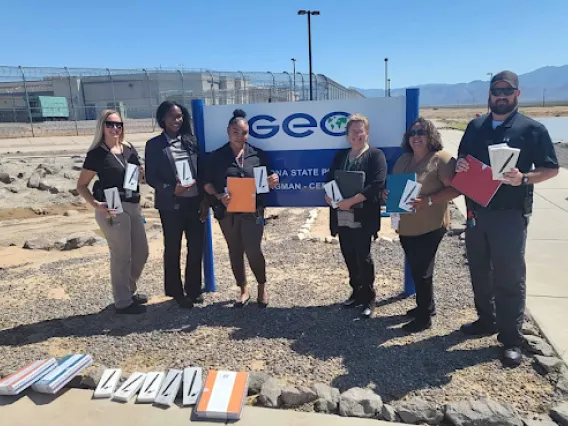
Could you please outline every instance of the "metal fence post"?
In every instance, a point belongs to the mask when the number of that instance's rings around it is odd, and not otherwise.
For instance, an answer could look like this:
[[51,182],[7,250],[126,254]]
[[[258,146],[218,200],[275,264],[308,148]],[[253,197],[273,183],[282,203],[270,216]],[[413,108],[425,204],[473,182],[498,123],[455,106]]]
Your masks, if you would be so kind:
[[72,88],[71,77],[68,67],[64,67],[65,71],[67,72],[69,85],[70,94],[71,106],[73,113],[74,120],[76,132],[77,137],[78,135],[78,128],[75,105],[73,98],[73,92]]
[[270,92],[269,102],[272,102],[273,92],[273,91],[275,88],[275,77],[273,73],[269,71],[267,71],[272,77],[273,83],[271,87]]
[[181,82],[182,98],[182,103],[185,107],[186,106],[185,97],[184,83],[184,80],[183,67],[180,71],[179,69],[178,71],[180,75]]
[[117,110],[116,99],[115,93],[114,82],[109,68],[105,68],[108,73],[109,78],[111,85],[113,97],[113,109],[116,110]]
[[299,74],[302,80],[301,101],[305,100],[305,91],[304,93],[305,88],[305,84],[303,74],[299,72],[296,73]]
[[246,87],[246,83],[244,75],[245,74],[241,71],[236,71],[241,74],[242,85],[241,86],[241,94],[242,94],[239,101],[240,104],[244,104],[245,102]]
[[211,84],[210,88],[211,92],[212,105],[215,105],[214,87],[214,76],[212,71],[210,69],[211,80]]
[[315,80],[315,99],[313,100],[319,100],[319,95],[318,97],[319,91],[317,75],[316,74],[312,74]]
[[25,95],[28,112],[28,116],[32,133],[32,137],[35,137],[35,133],[33,123],[30,101],[29,100],[29,96],[27,88],[27,83],[25,75],[24,68],[21,66],[19,66],[22,76],[24,85]]
[[156,131],[155,130],[155,123],[154,110],[152,102],[152,94],[150,82],[149,75],[146,69],[143,69],[143,70],[145,74],[148,92],[148,95],[150,110],[152,118],[152,132]]
[[287,92],[287,100],[290,101],[290,94],[291,94],[293,89],[292,82],[292,78],[290,75],[287,71],[283,71],[284,74],[288,75],[289,80],[290,84],[288,89]]

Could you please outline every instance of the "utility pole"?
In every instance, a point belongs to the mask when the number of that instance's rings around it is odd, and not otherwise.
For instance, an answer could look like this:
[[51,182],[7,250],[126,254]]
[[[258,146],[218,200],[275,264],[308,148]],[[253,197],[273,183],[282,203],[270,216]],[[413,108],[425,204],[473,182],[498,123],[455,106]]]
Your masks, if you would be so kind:
[[295,103],[296,99],[296,60],[295,58],[291,58],[291,60],[293,63],[293,88],[294,98],[293,100]]
[[320,11],[303,10],[299,10],[297,15],[307,15],[308,27],[308,39],[309,61],[309,77],[310,86],[309,84],[310,92],[310,100],[313,100],[312,75],[313,73],[312,70],[312,58],[311,35],[311,16],[320,16]]

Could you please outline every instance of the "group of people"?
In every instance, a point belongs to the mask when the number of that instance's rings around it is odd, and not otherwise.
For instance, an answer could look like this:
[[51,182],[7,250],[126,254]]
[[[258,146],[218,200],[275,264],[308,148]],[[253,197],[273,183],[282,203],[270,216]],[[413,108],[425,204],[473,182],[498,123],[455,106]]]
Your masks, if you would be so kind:
[[[432,122],[419,117],[410,125],[403,137],[402,153],[391,173],[415,173],[422,188],[412,207],[416,213],[401,215],[397,230],[413,278],[416,291],[416,307],[407,312],[412,320],[402,327],[406,332],[417,332],[430,328],[436,311],[433,278],[436,253],[449,225],[449,201],[461,195],[451,184],[454,175],[469,170],[466,156],[470,155],[489,165],[488,146],[504,142],[521,150],[517,166],[505,174],[504,183],[486,208],[467,198],[466,247],[478,320],[460,328],[469,337],[497,334],[503,348],[502,362],[509,367],[521,363],[522,327],[526,295],[525,249],[528,223],[532,210],[533,186],[558,174],[558,164],[551,139],[544,126],[518,112],[519,84],[516,73],[504,71],[492,77],[488,98],[491,113],[470,122],[461,141],[457,160],[444,150],[440,134]],[[165,293],[186,309],[203,302],[201,269],[205,220],[210,209],[219,223],[228,247],[231,266],[240,293],[234,306],[243,308],[251,299],[244,266],[245,253],[258,285],[258,307],[268,307],[266,263],[261,246],[264,224],[265,194],[257,194],[256,213],[233,213],[226,211],[232,195],[225,190],[228,177],[254,177],[253,169],[258,166],[270,167],[264,152],[248,143],[249,128],[244,111],[236,110],[227,125],[228,142],[210,155],[206,163],[191,129],[190,114],[182,104],[166,101],[159,106],[156,117],[163,133],[146,143],[145,170],[140,166],[139,182],[145,180],[155,191],[155,207],[159,210],[164,236],[164,269]],[[139,202],[139,190],[123,190],[124,174],[128,163],[141,166],[138,152],[124,140],[124,124],[118,112],[107,110],[99,119],[95,139],[86,157],[77,187],[80,193],[96,210],[96,219],[108,242],[111,261],[111,280],[117,313],[143,314],[147,297],[137,292],[136,285],[148,256],[148,247]],[[369,120],[360,114],[353,114],[346,123],[349,148],[337,151],[326,180],[334,180],[336,171],[362,171],[365,175],[363,191],[333,207],[329,197],[331,235],[338,235],[352,290],[350,297],[342,304],[346,307],[362,307],[361,316],[371,318],[375,305],[375,271],[370,249],[381,227],[381,205],[390,197],[386,189],[387,163],[383,152],[369,143]],[[119,215],[105,204],[103,190],[118,187],[124,212]],[[188,160],[195,181],[192,185],[184,186],[177,175],[175,161]],[[184,233],[187,241],[187,259],[183,285],[180,268],[180,251]],[[271,171],[268,182],[271,189],[279,184],[278,175]],[[87,188],[96,174],[99,179],[91,191]]]

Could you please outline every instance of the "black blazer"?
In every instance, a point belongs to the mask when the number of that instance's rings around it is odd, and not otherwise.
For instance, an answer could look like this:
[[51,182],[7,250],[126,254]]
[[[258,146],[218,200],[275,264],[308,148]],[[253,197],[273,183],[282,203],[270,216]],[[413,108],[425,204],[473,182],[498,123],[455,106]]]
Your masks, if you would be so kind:
[[[174,193],[177,182],[177,173],[174,159],[171,153],[166,137],[163,133],[147,141],[145,148],[145,159],[146,181],[149,185],[155,189],[155,208],[159,210],[173,210],[177,201]],[[192,135],[182,135],[182,143],[187,150],[189,155],[190,165],[192,173],[195,177],[199,193],[198,197],[200,202],[204,195],[202,178],[203,172],[203,165],[202,158],[196,138]]]
[[[385,156],[381,150],[371,146],[360,158],[352,171],[361,171],[365,172],[365,181],[362,193],[366,198],[363,204],[363,207],[354,209],[354,219],[362,224],[363,229],[372,235],[376,238],[381,226],[381,194],[385,187],[387,172],[387,164]],[[326,178],[326,183],[334,179],[336,170],[343,170],[344,165],[350,149],[344,149],[337,152],[333,160]],[[330,231],[333,236],[338,235],[338,227],[337,210],[330,207]]]

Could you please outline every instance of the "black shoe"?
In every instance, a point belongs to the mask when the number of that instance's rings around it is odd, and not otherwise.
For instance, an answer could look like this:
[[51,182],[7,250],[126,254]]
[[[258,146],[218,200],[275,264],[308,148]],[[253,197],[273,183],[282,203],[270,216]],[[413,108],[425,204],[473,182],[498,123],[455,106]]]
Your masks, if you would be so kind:
[[[409,317],[414,318],[416,318],[418,314],[418,306],[407,311],[406,315]],[[430,313],[431,318],[432,317],[437,315],[437,314],[436,310],[435,310]]]
[[417,318],[412,321],[406,324],[401,329],[408,333],[414,333],[426,330],[432,327],[432,322],[430,318],[425,319],[421,319]]
[[356,293],[352,293],[350,297],[345,301],[342,304],[342,306],[346,308],[350,308],[355,307],[361,305],[361,302],[360,302],[355,294]]
[[521,364],[522,360],[522,355],[520,347],[506,347],[503,351],[502,357],[501,359],[503,366],[512,368],[516,368]]
[[475,322],[463,325],[460,329],[461,332],[469,336],[478,336],[476,337],[491,336],[497,332],[495,325],[489,325],[479,320],[475,321]]
[[193,302],[189,299],[185,297],[178,297],[174,299],[180,308],[185,309],[192,309],[194,306]]
[[250,295],[246,300],[242,301],[238,301],[234,303],[233,307],[236,308],[242,308],[246,307],[249,303],[251,298],[250,299]]
[[191,299],[194,304],[203,304],[205,300],[204,299],[203,294],[202,296],[201,294],[196,297],[192,298]]
[[145,313],[147,310],[146,306],[134,303],[125,308],[117,309],[116,310],[116,314],[133,314],[133,315]]
[[133,303],[140,304],[140,305],[145,304],[148,302],[148,298],[146,295],[139,293],[132,296],[132,299]]
[[266,309],[268,306],[268,301],[264,302],[263,302],[259,300],[257,300],[257,304],[259,308],[264,309]]
[[365,305],[363,310],[360,315],[361,318],[364,319],[370,319],[373,313],[375,308],[374,304],[369,304]]

